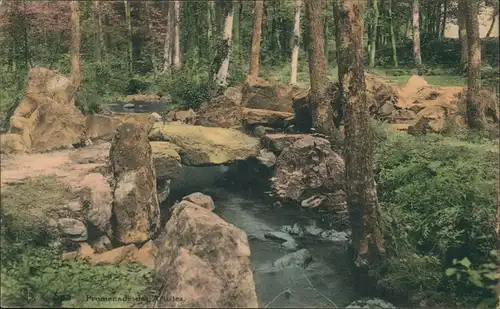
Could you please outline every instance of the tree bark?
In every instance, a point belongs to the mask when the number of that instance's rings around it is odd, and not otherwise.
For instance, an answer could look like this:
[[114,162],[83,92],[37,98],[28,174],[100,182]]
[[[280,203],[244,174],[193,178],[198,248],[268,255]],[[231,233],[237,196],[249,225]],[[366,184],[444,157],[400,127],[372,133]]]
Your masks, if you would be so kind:
[[420,9],[419,0],[413,0],[412,5],[412,21],[413,43],[413,50],[415,66],[418,68],[422,67],[421,51],[420,42]]
[[461,68],[462,72],[466,72],[468,63],[468,45],[467,41],[466,20],[466,13],[465,0],[458,0],[458,22],[459,34],[459,38],[461,45]]
[[485,119],[484,112],[480,105],[481,104],[478,98],[478,93],[481,86],[481,47],[479,33],[479,23],[478,19],[479,11],[479,0],[467,0],[466,5],[466,27],[468,47],[468,79],[466,104],[467,108],[467,122],[470,128],[475,129],[480,129],[484,128]]
[[345,126],[346,142],[345,146],[347,199],[352,229],[352,241],[355,257],[355,266],[371,268],[385,252],[380,211],[374,179],[374,168],[373,155],[374,149],[370,126],[369,106],[367,102],[363,63],[363,40],[364,28],[362,0],[342,0],[339,6],[339,23],[341,42],[339,50],[338,70],[341,93],[346,101]]
[[309,102],[311,107],[313,128],[320,133],[332,137],[335,130],[335,125],[333,115],[332,98],[327,95],[327,90],[329,81],[327,76],[326,65],[326,58],[324,53],[323,16],[324,0],[306,0],[305,3],[306,18],[307,18],[309,40],[310,40],[308,53],[309,57],[309,62],[310,82],[311,86],[309,94]]
[[244,3],[240,0],[234,3],[237,9],[238,13],[239,14],[235,14],[233,24],[233,56],[235,56],[239,61],[241,58],[241,43],[240,36],[241,28],[240,30],[241,20],[241,16],[240,12]]
[[375,65],[375,61],[377,42],[378,29],[379,13],[379,5],[378,0],[372,0],[372,7],[374,11],[374,24],[373,24],[371,36],[372,36],[370,48],[369,61],[369,67],[373,68]]
[[102,21],[100,5],[100,1],[92,1],[93,9],[92,15],[93,19],[93,23],[95,28],[95,60],[99,63],[102,59]]
[[80,48],[81,34],[80,30],[79,1],[71,1],[71,68],[72,82],[74,94],[80,88],[82,80],[81,63]]
[[297,75],[298,63],[299,49],[301,37],[300,26],[300,21],[302,5],[302,0],[295,0],[296,7],[295,8],[295,13],[293,33],[293,43],[291,59],[291,71],[290,84],[294,86],[297,82]]
[[262,23],[264,11],[264,0],[256,0],[255,5],[253,19],[253,28],[252,39],[251,54],[249,68],[249,79],[254,79],[258,78],[260,65],[259,63],[260,59],[260,45],[262,33]]
[[127,29],[127,37],[128,47],[127,51],[128,61],[128,67],[130,72],[134,71],[133,70],[133,50],[132,35],[131,14],[130,10],[130,6],[127,0],[124,0],[125,15],[126,19]]
[[174,36],[173,53],[172,66],[174,70],[179,70],[181,66],[181,62],[180,39],[180,2],[179,0],[175,0],[173,4],[174,12],[174,30],[173,32]]
[[227,87],[227,80],[229,72],[229,64],[231,51],[232,39],[233,17],[233,1],[229,1],[219,0],[221,3],[221,9],[223,9],[225,17],[224,20],[224,26],[222,38],[217,49],[217,52],[214,58],[214,66],[217,70],[214,79],[216,85],[219,89]]
[[443,39],[444,39],[446,28],[447,18],[448,6],[448,2],[447,0],[443,0],[443,15],[441,29],[440,38]]
[[157,72],[157,66],[156,51],[153,28],[150,11],[150,2],[148,1],[144,1],[147,18],[148,28],[148,36],[151,55],[151,60],[153,71],[154,78],[156,76]]
[[398,61],[397,52],[396,39],[395,35],[393,19],[392,14],[392,0],[389,0],[389,4],[388,12],[390,21],[390,30],[391,42],[393,54],[393,64],[395,68],[398,68]]
[[171,73],[172,64],[173,58],[172,59],[173,53],[173,49],[174,29],[172,21],[174,17],[172,2],[166,2],[167,10],[166,24],[167,22],[165,33],[164,58],[164,62],[163,71],[165,73]]

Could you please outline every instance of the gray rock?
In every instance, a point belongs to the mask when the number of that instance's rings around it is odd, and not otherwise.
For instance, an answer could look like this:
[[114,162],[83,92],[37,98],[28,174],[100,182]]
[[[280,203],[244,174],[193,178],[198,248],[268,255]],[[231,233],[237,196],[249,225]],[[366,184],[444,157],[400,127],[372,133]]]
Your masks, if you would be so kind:
[[287,226],[282,226],[280,229],[281,232],[287,233],[292,235],[301,236],[304,234],[303,228],[297,223],[296,223],[291,226],[285,225]]
[[84,223],[78,220],[69,218],[63,218],[58,220],[58,225],[59,231],[70,238],[75,241],[84,241],[88,239],[87,229]]
[[349,239],[349,235],[345,232],[341,232],[333,230],[327,230],[320,233],[320,238],[334,242],[347,242]]
[[314,225],[310,225],[305,227],[305,232],[310,235],[315,236],[317,236],[321,234],[324,230]]
[[364,300],[358,300],[353,302],[346,307],[347,308],[360,308],[364,309],[373,308],[396,308],[395,306],[383,300],[376,298],[372,299]]
[[127,109],[131,109],[135,108],[135,104],[131,103],[128,103],[123,106],[123,107]]
[[70,211],[76,213],[82,210],[82,206],[80,202],[81,201],[70,201],[66,206]]
[[277,159],[276,155],[272,152],[268,150],[264,149],[262,149],[259,151],[259,155],[255,158],[261,163],[267,167],[270,168],[274,167],[276,163]]
[[280,245],[283,249],[288,250],[296,250],[298,247],[297,242],[296,244],[295,240],[290,240],[285,242]]
[[166,201],[170,193],[170,186],[171,180],[169,179],[157,179],[157,190],[158,200],[160,204]]
[[301,250],[291,253],[290,253],[275,261],[273,264],[274,267],[284,268],[291,267],[297,267],[306,268],[308,264],[312,261],[312,257],[308,250],[306,249],[301,249]]
[[265,232],[265,238],[266,238],[281,242],[291,241],[295,241],[293,237],[290,235],[286,233],[277,231],[268,231],[270,232]]

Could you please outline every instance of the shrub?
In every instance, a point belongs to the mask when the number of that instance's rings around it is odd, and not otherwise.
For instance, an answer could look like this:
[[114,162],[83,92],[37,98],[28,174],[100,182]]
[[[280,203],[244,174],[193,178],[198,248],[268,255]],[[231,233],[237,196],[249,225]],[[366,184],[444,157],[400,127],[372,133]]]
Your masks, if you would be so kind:
[[[381,286],[390,290],[412,295],[423,293],[432,298],[437,297],[434,291],[443,292],[457,291],[462,289],[459,283],[451,282],[444,274],[446,268],[452,265],[453,258],[460,256],[467,256],[476,264],[486,263],[491,249],[495,247],[494,215],[496,208],[496,184],[499,166],[498,157],[498,145],[491,141],[483,140],[472,142],[461,139],[430,134],[422,137],[414,137],[406,134],[392,133],[379,128],[375,132],[375,138],[378,144],[376,156],[378,192],[380,201],[384,207],[384,218],[387,229],[387,242],[388,258],[385,264],[380,266],[375,272]],[[439,294],[442,298],[446,294]]]

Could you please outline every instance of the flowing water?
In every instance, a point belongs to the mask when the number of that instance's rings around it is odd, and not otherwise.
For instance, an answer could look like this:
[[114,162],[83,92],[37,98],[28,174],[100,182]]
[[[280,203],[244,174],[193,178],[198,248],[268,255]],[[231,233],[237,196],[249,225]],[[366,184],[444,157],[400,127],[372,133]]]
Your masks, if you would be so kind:
[[[279,243],[264,237],[265,232],[276,231],[283,225],[292,225],[296,223],[306,226],[311,224],[310,219],[298,209],[280,208],[273,206],[265,199],[238,192],[232,192],[222,187],[217,187],[217,180],[223,177],[228,168],[219,166],[199,168],[184,167],[181,177],[172,182],[172,196],[179,196],[196,191],[200,191],[212,196],[216,205],[216,213],[247,233],[251,250],[251,260],[254,271],[254,279],[258,298],[261,307],[275,308],[280,307],[294,308],[315,307],[344,307],[361,296],[354,291],[350,278],[348,262],[346,256],[345,245],[322,240],[312,236],[304,237],[294,237],[298,245],[297,250],[305,248],[311,253],[313,260],[306,268],[293,268],[277,269],[272,266],[273,262],[290,252],[281,248]],[[167,204],[172,205],[171,199]]]

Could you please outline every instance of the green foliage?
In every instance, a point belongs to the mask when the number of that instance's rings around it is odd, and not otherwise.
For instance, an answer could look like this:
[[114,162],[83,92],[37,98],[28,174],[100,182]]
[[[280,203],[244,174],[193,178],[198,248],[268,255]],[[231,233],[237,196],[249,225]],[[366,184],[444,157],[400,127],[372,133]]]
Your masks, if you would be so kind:
[[[113,304],[89,301],[88,297],[146,297],[151,279],[150,271],[138,265],[92,267],[81,261],[62,260],[62,252],[52,246],[57,235],[51,232],[44,219],[50,215],[49,211],[55,206],[66,203],[73,197],[68,189],[54,176],[31,179],[2,191],[1,225],[0,232],[2,246],[0,247],[1,267],[1,298],[3,306],[40,307],[108,307]],[[133,305],[131,303],[121,302],[120,307]]]
[[454,256],[466,255],[475,263],[487,263],[489,251],[495,246],[494,215],[496,208],[496,196],[495,191],[499,168],[498,155],[498,143],[487,140],[468,141],[463,139],[429,134],[425,136],[415,137],[405,134],[389,132],[379,127],[374,133],[377,144],[376,162],[378,174],[377,178],[379,198],[384,207],[388,260],[375,271],[381,286],[387,289],[405,294],[423,293],[432,298],[447,297],[447,292],[461,290],[461,285],[450,284],[444,275],[444,269],[450,265]]
[[[104,297],[144,297],[149,293],[147,289],[151,281],[151,271],[141,266],[133,264],[121,266],[103,266],[93,267],[81,261],[70,261],[61,259],[61,252],[47,247],[27,247],[14,243],[2,246],[1,292],[2,304],[13,306],[74,307],[108,307],[109,305],[95,301],[95,298]],[[129,307],[134,305],[130,302],[121,302],[119,307]]]
[[496,301],[495,294],[496,285],[500,279],[500,274],[498,271],[500,260],[499,252],[493,249],[490,253],[493,261],[489,263],[484,263],[476,267],[473,266],[471,261],[466,257],[460,260],[453,259],[452,263],[454,267],[447,268],[445,272],[447,277],[453,277],[456,281],[472,285],[472,289],[478,290],[484,294],[489,295],[479,306],[478,308],[489,308],[494,306]]
[[214,85],[206,70],[186,65],[181,70],[170,75],[166,74],[159,77],[159,82],[157,87],[160,93],[169,95],[173,105],[188,108],[198,108],[202,103],[211,99],[215,90]]

